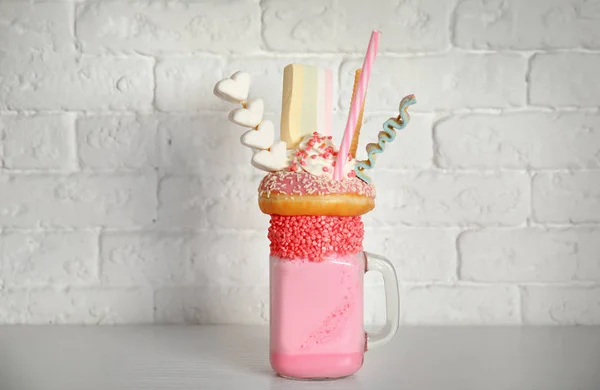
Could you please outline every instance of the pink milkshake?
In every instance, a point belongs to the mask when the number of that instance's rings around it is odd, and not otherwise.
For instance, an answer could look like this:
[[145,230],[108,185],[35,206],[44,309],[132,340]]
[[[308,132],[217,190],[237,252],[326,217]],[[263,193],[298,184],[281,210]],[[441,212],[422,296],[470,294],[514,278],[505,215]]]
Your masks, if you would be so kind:
[[[284,70],[280,140],[276,142],[274,123],[263,119],[264,104],[262,99],[249,98],[250,74],[239,71],[215,84],[214,93],[223,100],[240,105],[229,113],[229,120],[247,129],[239,138],[242,144],[252,149],[251,165],[266,172],[258,188],[258,204],[262,212],[271,216],[269,232],[270,248],[270,359],[273,368],[280,376],[303,379],[330,379],[353,375],[362,365],[365,351],[386,344],[396,334],[399,318],[399,295],[396,275],[392,264],[383,257],[363,251],[364,226],[361,217],[375,208],[375,188],[365,171],[373,168],[376,158],[408,122],[407,106],[415,103],[414,96],[406,96],[400,104],[398,117],[387,119],[377,137],[377,142],[366,144],[367,160],[359,161],[356,157],[367,85],[379,38],[379,32],[373,31],[362,68],[356,71],[350,112],[340,147],[334,143],[331,129],[332,86],[331,71],[303,64],[289,64]],[[386,325],[377,333],[365,332],[363,326],[363,274],[371,270],[382,273],[386,295]]]
[[292,161],[288,169],[265,175],[259,187],[259,205],[262,211],[271,215],[268,237],[270,241],[270,359],[273,369],[280,375],[293,378],[310,379],[338,378],[354,374],[362,365],[366,344],[366,337],[363,327],[363,276],[366,270],[365,258],[362,245],[365,230],[360,216],[374,208],[375,191],[373,186],[357,178],[354,171],[348,170],[343,180],[333,180],[332,175],[337,153],[330,138],[315,133],[303,139],[294,152]]
[[[384,343],[395,331],[397,324],[397,309],[390,307],[390,326],[382,335],[366,334],[363,327],[363,275],[369,268],[379,271],[395,290],[390,290],[391,295],[397,295],[397,284],[393,268],[389,263],[363,251],[364,226],[360,216],[374,208],[375,190],[373,186],[357,178],[354,171],[349,171],[343,180],[334,180],[331,175],[337,153],[331,145],[330,138],[316,133],[302,141],[294,153],[290,168],[265,175],[259,187],[259,205],[262,211],[271,215],[268,237],[270,241],[270,359],[273,369],[281,376],[304,379],[319,379],[338,378],[351,375],[361,369],[365,348]],[[391,298],[389,302],[393,306],[397,299]],[[317,167],[322,174],[316,174]]]
[[315,262],[305,259],[287,260],[271,255],[271,299],[270,303],[271,329],[271,341],[270,354],[272,367],[281,375],[299,378],[315,377],[326,378],[336,378],[353,374],[361,367],[365,348],[365,337],[363,329],[363,276],[365,267],[363,253],[360,253],[331,257],[321,262]]

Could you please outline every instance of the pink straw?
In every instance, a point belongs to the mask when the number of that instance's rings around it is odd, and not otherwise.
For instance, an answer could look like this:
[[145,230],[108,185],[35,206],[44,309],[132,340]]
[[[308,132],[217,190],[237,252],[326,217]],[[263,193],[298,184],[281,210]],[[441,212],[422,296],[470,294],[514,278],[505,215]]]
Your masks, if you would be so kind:
[[356,94],[356,98],[352,101],[347,122],[337,158],[334,174],[334,180],[341,180],[343,175],[343,169],[346,162],[361,108],[365,99],[367,89],[371,71],[371,68],[376,56],[378,46],[379,38],[381,34],[378,30],[374,30],[371,36],[361,72],[359,78]]

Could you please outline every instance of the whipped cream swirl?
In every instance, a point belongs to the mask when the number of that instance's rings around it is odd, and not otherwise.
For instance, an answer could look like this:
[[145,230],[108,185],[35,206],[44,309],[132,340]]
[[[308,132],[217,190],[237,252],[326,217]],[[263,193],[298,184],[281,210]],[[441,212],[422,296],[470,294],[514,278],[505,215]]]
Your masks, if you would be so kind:
[[[323,136],[316,132],[303,138],[299,145],[292,152],[290,156],[291,164],[287,169],[291,171],[297,171],[301,169],[315,176],[327,177],[332,179],[338,153],[338,148],[332,140],[332,136]],[[343,174],[344,178],[356,176],[354,169],[356,162],[349,154],[347,161],[344,165]]]

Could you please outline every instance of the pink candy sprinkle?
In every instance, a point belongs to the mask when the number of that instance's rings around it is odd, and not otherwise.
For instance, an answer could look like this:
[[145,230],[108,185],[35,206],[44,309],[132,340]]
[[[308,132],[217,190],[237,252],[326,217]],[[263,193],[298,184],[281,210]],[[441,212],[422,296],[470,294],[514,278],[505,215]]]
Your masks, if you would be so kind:
[[328,172],[329,170],[329,168],[328,167],[324,167],[321,169],[325,172]]
[[272,215],[271,220],[271,225],[268,232],[270,243],[271,255],[290,260],[299,259],[307,259],[311,261],[321,261],[329,256],[356,253],[361,251],[364,232],[364,227],[360,216],[354,217],[319,216],[286,216]]

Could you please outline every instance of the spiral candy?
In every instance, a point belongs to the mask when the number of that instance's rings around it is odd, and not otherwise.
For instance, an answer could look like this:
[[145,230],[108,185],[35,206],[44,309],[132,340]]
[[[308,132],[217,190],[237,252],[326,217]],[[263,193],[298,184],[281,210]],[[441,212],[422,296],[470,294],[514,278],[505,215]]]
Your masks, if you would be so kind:
[[383,125],[383,131],[380,131],[378,135],[378,143],[369,143],[366,147],[367,155],[367,160],[357,162],[354,169],[357,177],[369,184],[371,183],[371,178],[364,173],[364,169],[372,169],[376,160],[376,155],[382,153],[385,149],[385,144],[394,140],[396,136],[396,130],[401,130],[405,128],[411,118],[408,112],[409,106],[415,104],[416,102],[415,96],[411,94],[402,99],[399,106],[399,116],[396,118],[389,118]]

